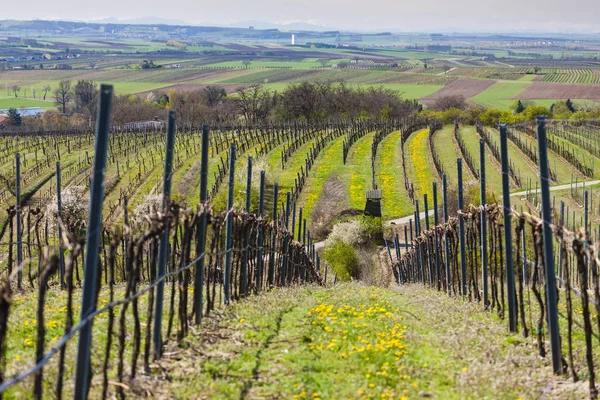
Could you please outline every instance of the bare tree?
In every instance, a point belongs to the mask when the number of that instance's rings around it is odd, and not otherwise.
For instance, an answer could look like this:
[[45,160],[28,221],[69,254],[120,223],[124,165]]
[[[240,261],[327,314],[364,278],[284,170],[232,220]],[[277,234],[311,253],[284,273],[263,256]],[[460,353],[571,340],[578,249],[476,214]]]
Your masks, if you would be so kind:
[[54,92],[56,105],[61,108],[63,114],[66,114],[67,105],[71,102],[73,93],[72,92],[72,85],[71,81],[67,80],[62,80],[57,87]]
[[220,103],[227,95],[227,93],[224,88],[216,86],[211,85],[204,88],[203,90],[206,97],[206,104],[211,107],[213,107]]
[[13,93],[15,98],[19,97],[18,96],[18,94],[21,90],[21,89],[18,85],[13,85],[11,88],[11,89]]
[[242,62],[242,64],[246,67],[244,68],[249,68],[249,66],[251,63],[252,62],[248,59],[244,59]]
[[90,124],[95,116],[95,111],[97,107],[98,93],[97,85],[93,81],[85,80],[79,80],[75,86],[74,91],[74,98],[76,110],[78,112],[84,114],[90,118]]
[[45,102],[47,94],[47,93],[51,91],[51,86],[49,85],[44,85],[42,88],[43,93],[44,92],[43,99]]
[[431,108],[435,110],[442,111],[453,109],[459,109],[463,110],[467,108],[467,102],[463,96],[453,95],[449,95],[447,96],[443,96],[436,99],[433,104]]
[[31,91],[33,95],[33,98],[36,99],[36,91],[35,87],[31,87]]
[[240,113],[250,122],[255,122],[267,119],[270,113],[276,105],[276,96],[268,89],[263,86],[257,85],[238,90],[238,105]]
[[321,110],[323,95],[330,91],[329,90],[321,91],[318,84],[305,81],[303,83],[288,86],[282,95],[279,109],[280,113],[285,119],[290,118],[296,118],[303,117],[307,120],[318,118]]

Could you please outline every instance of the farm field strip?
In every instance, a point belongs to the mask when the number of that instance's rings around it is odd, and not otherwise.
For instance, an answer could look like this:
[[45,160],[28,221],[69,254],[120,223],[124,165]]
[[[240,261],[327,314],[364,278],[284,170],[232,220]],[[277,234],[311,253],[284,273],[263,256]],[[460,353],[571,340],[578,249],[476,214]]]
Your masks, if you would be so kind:
[[498,104],[498,100],[510,100],[510,102],[515,101],[512,99],[518,98],[521,93],[526,89],[529,83],[520,81],[503,81],[501,82],[497,82],[485,90],[473,97],[472,100],[482,105],[490,107],[496,107]]

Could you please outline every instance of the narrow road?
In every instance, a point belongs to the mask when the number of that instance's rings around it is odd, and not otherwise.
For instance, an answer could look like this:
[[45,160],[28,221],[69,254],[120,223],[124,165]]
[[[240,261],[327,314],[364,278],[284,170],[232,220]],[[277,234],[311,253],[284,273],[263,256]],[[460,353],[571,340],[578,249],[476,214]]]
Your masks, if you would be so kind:
[[[563,190],[569,189],[571,186],[571,184],[562,184],[564,185],[559,185],[551,187],[550,186],[550,191],[554,191]],[[595,185],[600,183],[600,180],[593,180],[595,181],[579,182],[578,183],[578,188],[580,184],[588,186]],[[519,192],[511,193],[510,197],[526,195],[528,191],[523,191]],[[537,190],[532,190],[528,192],[530,193],[540,193],[541,191],[542,190],[538,188]]]
[[[413,213],[409,215],[388,221],[385,223],[392,225],[403,225],[408,223],[415,218]],[[556,191],[569,189],[571,186],[571,184],[563,184],[551,187],[550,186],[550,191]],[[579,182],[577,186],[585,184],[587,186],[600,184],[600,180],[595,180],[593,181]],[[316,251],[322,248],[325,246],[325,240],[320,242],[314,243]],[[519,192],[511,193],[511,197],[519,196],[523,196],[527,194],[527,191],[521,191]],[[528,193],[541,193],[541,188],[536,190],[532,190]],[[425,211],[420,212],[419,217],[421,219],[425,218]],[[434,216],[434,210],[429,210],[429,216]]]

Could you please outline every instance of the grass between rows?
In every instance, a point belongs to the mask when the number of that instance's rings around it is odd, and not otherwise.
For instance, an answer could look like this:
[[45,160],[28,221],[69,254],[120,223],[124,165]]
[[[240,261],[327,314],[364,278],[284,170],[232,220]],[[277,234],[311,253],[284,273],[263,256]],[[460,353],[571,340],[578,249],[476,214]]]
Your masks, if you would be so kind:
[[436,179],[436,175],[434,170],[433,161],[430,161],[430,157],[428,147],[428,141],[429,129],[423,129],[413,134],[412,134],[405,144],[405,155],[407,162],[407,171],[414,186],[416,199],[422,199],[423,195],[427,194],[429,199],[432,199],[432,184]]
[[149,389],[154,396],[169,395],[179,399],[201,395],[207,398],[293,398],[297,399],[364,398],[388,398],[401,399],[431,397],[447,399],[532,399],[552,393],[562,398],[582,398],[586,390],[585,383],[572,384],[566,378],[553,376],[548,358],[540,359],[532,340],[508,332],[505,322],[473,303],[466,302],[419,286],[404,286],[397,290],[384,289],[351,283],[327,289],[308,287],[277,289],[235,304],[207,322],[204,330],[189,338],[183,348],[172,348],[158,364],[166,379]]
[[380,143],[376,161],[377,173],[376,178],[379,186],[382,191],[382,214],[384,219],[396,218],[410,214],[412,211],[412,203],[411,203],[404,185],[404,173],[401,167],[402,160],[400,140],[400,132],[396,132],[389,135]]

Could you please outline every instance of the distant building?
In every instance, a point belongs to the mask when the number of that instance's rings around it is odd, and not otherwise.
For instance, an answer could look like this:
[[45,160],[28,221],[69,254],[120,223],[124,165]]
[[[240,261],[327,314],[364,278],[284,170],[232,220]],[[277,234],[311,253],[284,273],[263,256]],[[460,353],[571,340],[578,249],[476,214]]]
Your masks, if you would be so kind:
[[6,124],[8,120],[8,116],[3,114],[0,114],[0,128],[5,127]]
[[[39,116],[46,112],[46,110],[42,108],[38,107],[34,107],[30,108],[17,108],[17,112],[23,117],[32,117]],[[0,115],[4,114],[8,114],[8,109],[0,109]]]
[[291,44],[294,45],[295,45],[295,34],[292,34],[291,39]]
[[165,125],[165,121],[159,121],[157,117],[151,121],[142,121],[126,123],[121,127],[125,130],[161,130]]

